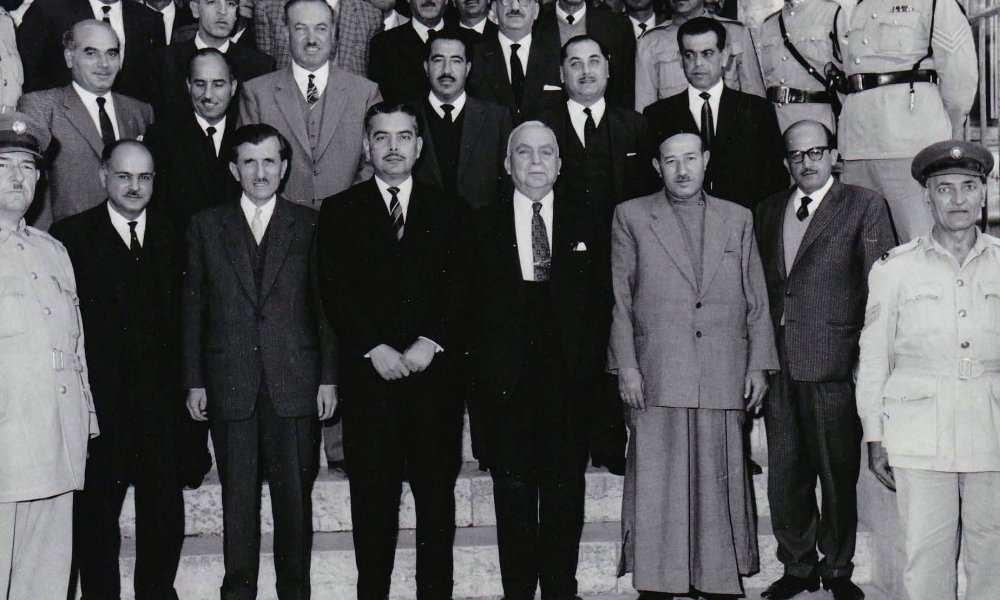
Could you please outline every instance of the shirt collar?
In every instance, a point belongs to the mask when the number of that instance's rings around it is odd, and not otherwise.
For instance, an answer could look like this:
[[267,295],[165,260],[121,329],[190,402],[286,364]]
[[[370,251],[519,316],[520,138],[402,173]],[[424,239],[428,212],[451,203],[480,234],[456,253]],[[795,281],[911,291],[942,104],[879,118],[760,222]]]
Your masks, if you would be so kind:
[[586,2],[583,2],[579,8],[573,13],[568,13],[561,8],[557,2],[555,10],[557,17],[562,21],[567,22],[567,17],[571,14],[574,16],[574,24],[578,24],[586,15]]
[[327,83],[329,72],[329,63],[326,63],[315,71],[310,71],[299,65],[293,61],[291,63],[293,77],[303,91],[306,89],[309,75],[315,75],[314,82],[321,94],[325,89]]
[[383,17],[384,30],[388,31],[389,30],[399,25],[399,13],[393,9],[388,16]]
[[[134,219],[129,219],[117,212],[112,205],[110,199],[106,203],[112,226],[116,229],[125,244],[130,245],[131,233],[129,223]],[[139,216],[133,220],[136,222],[136,233],[141,245],[143,244],[147,218],[147,212],[144,208]]]
[[[606,100],[602,97],[590,106],[592,116],[595,122],[595,125],[599,125],[606,109]],[[586,117],[583,113],[585,106],[571,99],[567,100],[567,107],[571,116],[585,120]]]
[[[197,49],[202,49],[211,47],[215,48],[211,46],[201,39],[201,30],[196,35],[194,39],[194,44]],[[224,54],[228,52],[231,42],[229,39],[226,39],[217,49]]]
[[[410,23],[422,41],[426,42],[429,36],[430,28],[421,23],[415,18],[411,18]],[[441,29],[443,24],[443,18],[438,23],[432,30],[437,31]]]
[[[529,211],[534,201],[529,198],[516,189],[513,195],[513,200],[515,204],[519,204],[523,208],[527,207]],[[540,199],[544,210],[552,206],[554,199],[554,193],[551,189],[547,194]]]
[[143,2],[145,6],[163,15],[171,16],[176,15],[176,6],[172,0],[166,4],[162,9],[157,9],[152,6],[147,2]]
[[485,29],[486,23],[488,19],[485,15],[479,22],[471,26],[467,26],[463,24],[460,24],[460,28],[465,29],[476,31],[478,33],[483,34]]
[[103,17],[103,6],[109,6],[111,9],[109,13],[109,16],[113,15],[122,10],[121,4],[125,0],[118,0],[109,4],[102,2],[99,0],[88,0],[91,6],[97,20],[101,20]]
[[24,218],[21,218],[14,230],[1,228],[0,226],[0,244],[5,242],[14,235],[23,236],[26,232],[26,222]]
[[[451,103],[453,107],[452,114],[452,119],[456,119],[462,111],[466,102],[467,94],[463,90],[462,94]],[[437,98],[437,97],[432,90],[429,94],[429,102],[439,117],[444,117],[444,110],[441,108],[444,102]]]
[[808,208],[810,213],[814,212],[816,208],[829,192],[832,187],[834,181],[832,174],[821,188],[811,193],[807,194],[797,186],[793,196],[793,207],[798,208],[800,202],[803,197],[807,196],[813,201]]
[[72,85],[85,104],[91,104],[96,105],[96,99],[99,97],[103,97],[107,99],[110,104],[112,100],[111,92],[109,91],[100,96],[83,88],[74,81]]
[[[248,223],[251,222],[258,206],[243,192],[240,199],[240,205]],[[261,210],[261,216],[263,221],[267,222],[273,213],[276,205],[276,194],[269,199],[269,200],[259,207]]]
[[391,196],[390,192],[388,191],[390,187],[395,187],[398,189],[397,196],[401,202],[405,199],[408,200],[412,189],[413,183],[412,176],[407,178],[405,181],[395,186],[392,186],[375,175],[374,178],[376,184],[388,207],[388,200]]
[[[711,95],[709,101],[714,103],[720,100],[724,85],[722,79],[706,91]],[[693,102],[696,101],[701,102],[703,101],[700,95],[702,91],[689,84],[688,91],[689,100]]]
[[[995,239],[982,234],[977,227],[974,230],[977,238],[965,259],[963,266],[984,252],[993,247],[997,246]],[[942,255],[953,258],[953,255],[933,236],[933,229],[921,237],[922,243],[925,252],[933,250]]]
[[203,132],[210,126],[216,128],[216,135],[218,135],[225,130],[226,122],[226,118],[225,114],[218,123],[211,124],[195,111],[194,115],[197,122]]
[[338,10],[339,4],[339,0],[326,0],[326,2],[335,12]]
[[514,42],[503,33],[499,31],[498,35],[500,43],[505,52],[509,54],[511,50],[510,46],[515,43],[518,43],[522,49],[530,47],[532,36],[530,32],[518,42]]

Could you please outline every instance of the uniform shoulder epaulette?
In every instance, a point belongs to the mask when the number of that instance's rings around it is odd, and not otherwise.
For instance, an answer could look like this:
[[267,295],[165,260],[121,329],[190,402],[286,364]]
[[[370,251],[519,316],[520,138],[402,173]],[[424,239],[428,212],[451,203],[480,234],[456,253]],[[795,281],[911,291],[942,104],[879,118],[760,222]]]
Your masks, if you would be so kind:
[[714,18],[721,23],[725,25],[734,26],[744,28],[747,26],[741,21],[718,16]]
[[32,226],[26,226],[26,231],[32,236],[38,239],[44,240],[63,252],[66,252],[64,245],[57,239],[47,232],[36,228]]
[[923,239],[918,237],[908,242],[895,247],[884,253],[880,258],[880,262],[886,262],[921,246],[923,243]]

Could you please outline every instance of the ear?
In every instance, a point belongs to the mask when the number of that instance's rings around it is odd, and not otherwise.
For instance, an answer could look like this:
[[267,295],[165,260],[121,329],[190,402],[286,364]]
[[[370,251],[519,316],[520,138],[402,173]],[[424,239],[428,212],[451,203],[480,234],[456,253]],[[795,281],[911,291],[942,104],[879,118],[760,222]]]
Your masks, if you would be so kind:
[[660,159],[655,157],[651,159],[652,166],[654,170],[658,173],[660,172]]
[[64,49],[63,53],[65,62],[68,69],[72,69],[73,65],[73,51],[68,49]]
[[[107,179],[108,173],[106,167],[102,165],[99,170],[99,177],[101,184],[102,188],[107,188]],[[36,176],[38,173],[37,168],[36,170]]]
[[423,145],[423,138],[418,136],[416,140],[416,150],[414,158],[415,159],[420,157]]
[[469,61],[466,61],[465,68],[465,74],[467,78],[471,70],[471,64],[473,64]]
[[366,162],[370,164],[372,163],[370,142],[366,134],[362,141],[363,151],[363,155]]
[[710,159],[710,151],[706,150],[704,151],[703,152],[703,160],[706,167],[706,169]]
[[281,163],[281,174],[279,179],[283,180],[285,177],[289,165],[289,161],[287,160],[282,160]]
[[196,21],[200,18],[200,0],[192,0],[189,4],[190,10],[193,16]]
[[504,167],[507,174],[512,176],[511,161],[509,156],[507,156],[504,160]]
[[236,181],[240,183],[239,171],[235,162],[229,162],[228,165],[230,172]]

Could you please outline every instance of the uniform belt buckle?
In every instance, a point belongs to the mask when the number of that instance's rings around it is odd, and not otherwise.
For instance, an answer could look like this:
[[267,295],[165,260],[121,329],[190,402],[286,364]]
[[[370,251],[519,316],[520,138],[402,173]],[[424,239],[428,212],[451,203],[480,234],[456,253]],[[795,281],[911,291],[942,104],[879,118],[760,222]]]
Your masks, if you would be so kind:
[[962,358],[959,362],[958,375],[960,379],[967,379],[977,377],[984,373],[984,366],[980,361],[968,358]]
[[776,102],[780,104],[785,104],[789,102],[790,97],[791,93],[791,89],[786,86],[779,86],[777,89],[777,95]]
[[52,362],[53,370],[60,371],[65,368],[65,360],[63,352],[59,349],[53,348],[52,351]]

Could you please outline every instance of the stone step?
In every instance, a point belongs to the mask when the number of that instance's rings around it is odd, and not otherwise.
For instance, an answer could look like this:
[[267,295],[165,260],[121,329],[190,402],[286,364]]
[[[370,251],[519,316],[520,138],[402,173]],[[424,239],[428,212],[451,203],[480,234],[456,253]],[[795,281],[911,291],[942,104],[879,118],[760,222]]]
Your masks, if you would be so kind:
[[[313,524],[315,532],[335,532],[350,531],[352,527],[349,482],[341,472],[323,469],[315,484],[313,492]],[[492,489],[492,480],[488,473],[479,471],[476,463],[465,463],[455,486],[456,510],[456,523],[458,527],[478,527],[496,525]],[[214,470],[198,490],[185,490],[186,534],[190,536],[222,535],[222,524],[221,486]],[[585,518],[587,522],[610,522],[620,520],[623,488],[623,478],[609,473],[604,469],[590,468],[586,475],[586,491]],[[415,525],[415,507],[409,485],[404,482],[401,496],[400,517],[400,529],[413,529]],[[129,538],[134,537],[134,490],[130,489],[127,494],[120,520],[122,535]],[[766,492],[767,469],[764,465],[764,473],[753,478],[759,515],[769,515],[769,505]],[[263,485],[260,521],[264,534],[274,531],[268,485]]]
[[[636,600],[636,593],[621,594],[617,593],[610,594],[585,594],[581,596],[582,600]],[[859,585],[865,593],[866,600],[890,600],[888,596],[883,592],[872,585]],[[805,592],[796,596],[796,600],[833,600],[833,594],[827,591],[821,590],[813,593]],[[767,586],[758,588],[749,588],[745,590],[745,598],[752,600],[759,599],[761,594]],[[499,597],[488,599],[490,600],[501,600]],[[478,600],[487,600],[487,599],[475,599]]]
[[[495,527],[470,527],[457,530],[454,552],[455,578],[455,598],[495,598],[502,594],[496,542]],[[586,523],[582,537],[577,576],[580,594],[634,595],[630,576],[615,578],[620,548],[620,523]],[[318,533],[314,539],[312,557],[312,597],[317,600],[355,600],[356,571],[351,532]],[[175,586],[180,597],[186,600],[208,600],[217,598],[223,575],[222,538],[218,536],[187,537]],[[401,530],[396,555],[391,599],[415,598],[415,532]],[[775,557],[776,542],[770,530],[770,520],[765,518],[759,523],[760,573],[746,580],[747,589],[763,589],[782,574],[782,567]],[[259,598],[266,600],[276,598],[271,535],[263,536],[259,583]],[[861,584],[871,583],[870,533],[859,532],[857,543],[855,581]],[[134,540],[124,540],[122,547],[122,588],[126,598],[131,596],[134,563]]]

